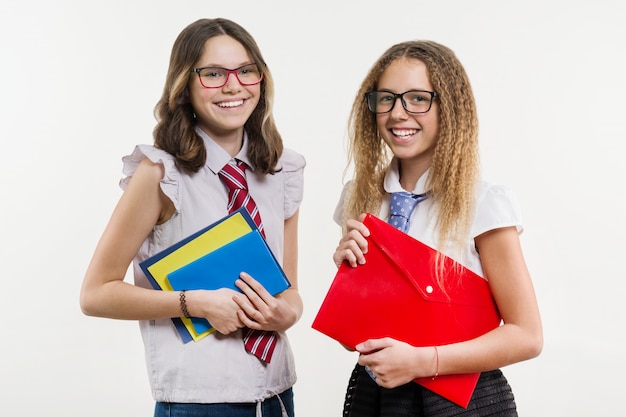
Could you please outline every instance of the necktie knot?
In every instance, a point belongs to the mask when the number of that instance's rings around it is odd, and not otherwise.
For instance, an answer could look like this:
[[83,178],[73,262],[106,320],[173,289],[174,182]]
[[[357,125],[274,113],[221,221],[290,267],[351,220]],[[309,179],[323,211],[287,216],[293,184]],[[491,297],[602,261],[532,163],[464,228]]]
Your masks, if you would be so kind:
[[226,164],[218,174],[226,186],[228,187],[229,191],[240,189],[247,190],[246,172],[245,174],[246,166],[242,161],[236,161],[236,163],[230,163]]
[[407,232],[409,228],[409,220],[411,215],[417,204],[427,198],[427,193],[417,195],[417,194],[410,193],[403,191],[392,193],[390,203],[390,211],[389,224],[405,232]]
[[241,207],[245,207],[252,218],[257,225],[260,232],[265,237],[263,226],[259,212],[255,202],[248,192],[248,186],[246,178],[246,166],[244,162],[237,160],[235,164],[231,163],[226,164],[218,174],[222,181],[229,190],[228,205],[228,212],[231,213]]

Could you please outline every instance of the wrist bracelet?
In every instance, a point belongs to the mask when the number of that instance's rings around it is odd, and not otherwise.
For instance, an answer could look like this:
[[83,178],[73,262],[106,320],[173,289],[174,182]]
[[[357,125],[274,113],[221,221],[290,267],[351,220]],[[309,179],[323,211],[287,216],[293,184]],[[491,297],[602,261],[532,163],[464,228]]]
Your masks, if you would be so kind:
[[438,377],[439,373],[439,357],[438,350],[437,346],[433,346],[433,347],[435,351],[435,361],[436,367],[434,376],[432,378],[433,381]]
[[185,294],[185,290],[182,290],[180,293],[180,299],[179,297],[180,304],[180,308],[184,316],[184,317],[189,318],[191,317],[189,313],[187,308]]

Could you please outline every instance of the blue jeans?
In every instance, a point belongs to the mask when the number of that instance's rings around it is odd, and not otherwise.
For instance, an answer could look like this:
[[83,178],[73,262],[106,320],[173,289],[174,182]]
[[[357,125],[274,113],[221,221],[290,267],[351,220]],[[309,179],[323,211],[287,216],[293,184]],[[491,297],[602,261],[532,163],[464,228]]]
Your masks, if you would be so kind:
[[[170,403],[156,402],[154,417],[256,417],[257,403],[223,403],[209,404],[187,403]],[[282,411],[278,396],[274,396],[265,400],[262,404],[262,417],[282,417]],[[290,388],[279,395],[286,410],[289,417],[294,417],[294,413],[293,390]]]

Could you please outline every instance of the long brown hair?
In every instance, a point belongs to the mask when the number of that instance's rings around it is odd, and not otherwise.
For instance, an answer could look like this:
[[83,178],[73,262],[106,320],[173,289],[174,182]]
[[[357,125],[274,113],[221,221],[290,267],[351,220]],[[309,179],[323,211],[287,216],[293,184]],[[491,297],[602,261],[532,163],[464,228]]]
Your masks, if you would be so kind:
[[433,201],[437,208],[437,225],[439,232],[439,243],[444,244],[449,241],[458,246],[468,234],[474,207],[474,189],[479,175],[478,144],[478,123],[475,102],[467,73],[451,49],[431,41],[411,41],[397,44],[388,49],[371,68],[361,85],[352,107],[348,128],[350,140],[349,157],[354,166],[354,177],[353,186],[348,195],[344,212],[344,220],[357,217],[364,212],[378,213],[384,195],[383,182],[392,154],[378,134],[375,115],[367,109],[365,93],[376,89],[378,81],[383,71],[396,59],[405,58],[420,60],[426,65],[430,80],[439,99],[439,132],[429,175],[428,187],[432,194]]
[[188,173],[197,172],[206,162],[206,150],[202,139],[196,134],[194,112],[190,100],[188,85],[192,74],[192,70],[203,53],[206,41],[215,36],[228,35],[242,44],[263,73],[263,80],[261,86],[261,96],[259,102],[244,126],[248,136],[248,157],[253,165],[264,173],[276,173],[276,165],[283,150],[282,138],[276,127],[273,116],[274,83],[271,74],[253,37],[241,26],[227,19],[217,18],[215,19],[200,19],[187,26],[179,35],[175,41],[171,53],[169,67],[163,93],[154,110],[157,123],[153,133],[155,146],[173,155],[179,168]]

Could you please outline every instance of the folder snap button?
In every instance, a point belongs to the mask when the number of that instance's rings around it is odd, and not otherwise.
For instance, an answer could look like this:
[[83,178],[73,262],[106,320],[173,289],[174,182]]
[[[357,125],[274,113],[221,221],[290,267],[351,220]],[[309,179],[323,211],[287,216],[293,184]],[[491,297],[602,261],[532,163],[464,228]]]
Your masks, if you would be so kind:
[[426,287],[426,291],[429,295],[430,294],[433,292],[433,287],[429,285]]

